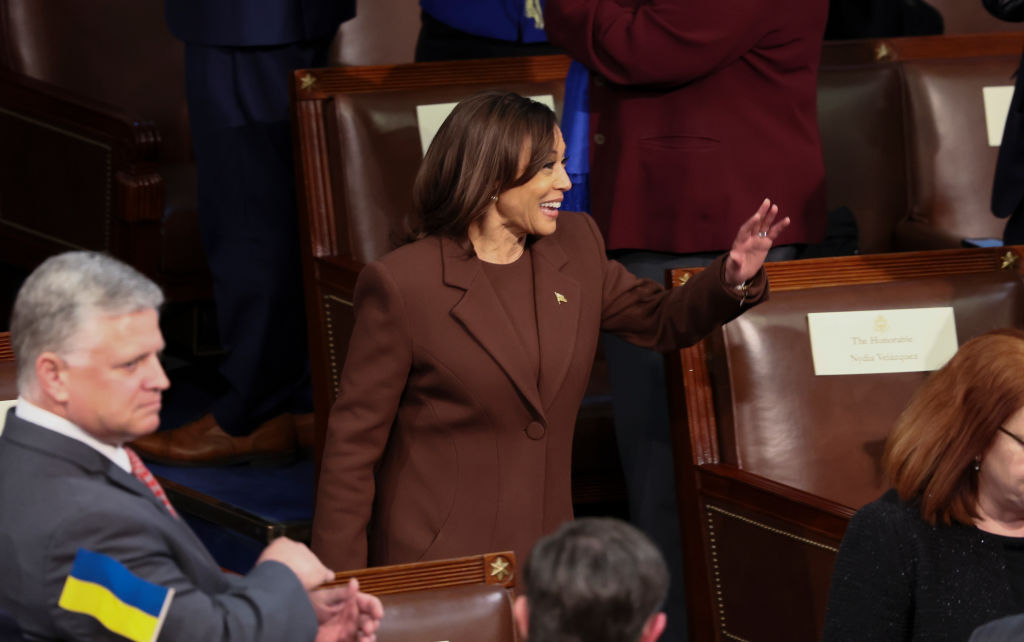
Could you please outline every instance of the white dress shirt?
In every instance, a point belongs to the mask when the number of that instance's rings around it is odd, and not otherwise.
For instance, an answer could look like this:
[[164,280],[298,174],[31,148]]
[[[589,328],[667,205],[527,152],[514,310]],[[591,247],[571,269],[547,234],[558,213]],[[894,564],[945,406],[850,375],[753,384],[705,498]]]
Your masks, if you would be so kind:
[[15,410],[15,415],[22,419],[80,442],[99,452],[128,473],[132,473],[130,461],[127,453],[123,447],[115,446],[101,442],[73,423],[64,418],[37,406],[19,396]]

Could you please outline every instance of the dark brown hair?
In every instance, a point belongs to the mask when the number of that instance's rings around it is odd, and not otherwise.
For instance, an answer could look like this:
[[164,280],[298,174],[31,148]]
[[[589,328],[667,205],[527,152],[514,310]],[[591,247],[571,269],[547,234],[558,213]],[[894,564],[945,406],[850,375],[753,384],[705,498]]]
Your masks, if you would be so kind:
[[[555,115],[547,106],[514,93],[490,91],[474,95],[460,102],[444,122],[430,145],[416,178],[413,191],[414,211],[418,219],[416,235],[420,237],[434,234],[463,239],[471,222],[486,212],[491,196],[527,182],[547,163],[554,144]],[[525,146],[530,151],[524,172],[520,172],[520,161]]]
[[1024,332],[1013,328],[986,333],[963,344],[953,358],[923,384],[899,418],[887,443],[883,461],[890,480],[904,501],[920,500],[922,518],[931,524],[956,522],[971,524],[976,516],[977,478],[972,461],[989,447],[999,426],[1024,405]]
[[565,523],[554,533],[541,538],[534,546],[523,568],[522,576],[529,610],[529,630],[527,638],[531,642],[618,642],[638,640],[648,619],[661,608],[666,598],[669,582],[667,567],[662,554],[648,537],[628,523],[612,518],[580,518]]

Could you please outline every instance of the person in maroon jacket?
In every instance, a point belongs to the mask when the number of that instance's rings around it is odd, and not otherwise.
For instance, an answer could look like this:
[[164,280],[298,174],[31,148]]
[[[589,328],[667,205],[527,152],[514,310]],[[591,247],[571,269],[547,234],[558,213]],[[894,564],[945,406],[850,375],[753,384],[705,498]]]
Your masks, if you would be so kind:
[[[590,68],[590,207],[612,255],[638,276],[663,280],[665,268],[703,265],[732,243],[733,232],[747,216],[748,206],[769,194],[792,223],[778,240],[768,260],[796,258],[799,246],[823,240],[826,220],[824,169],[817,121],[816,80],[829,3],[811,0],[690,2],[672,0],[546,0],[545,20],[549,41]],[[641,352],[609,336],[603,343],[609,364],[618,442],[630,495],[630,518],[662,547],[673,575],[666,640],[684,639],[685,617],[674,481],[661,355]]]

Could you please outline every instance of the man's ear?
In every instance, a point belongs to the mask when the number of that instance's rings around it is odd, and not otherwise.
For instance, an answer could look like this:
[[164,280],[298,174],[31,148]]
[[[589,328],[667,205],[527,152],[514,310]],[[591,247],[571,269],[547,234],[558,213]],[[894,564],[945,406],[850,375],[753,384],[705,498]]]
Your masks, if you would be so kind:
[[529,607],[525,595],[520,595],[514,600],[513,613],[517,629],[519,633],[520,639],[525,640],[527,639],[529,628]]
[[43,352],[36,359],[35,366],[37,382],[40,389],[40,394],[59,404],[66,403],[68,398],[67,387],[67,374],[65,361],[52,352]]
[[655,642],[663,633],[667,623],[667,615],[663,612],[658,612],[650,617],[645,624],[641,634],[640,642]]

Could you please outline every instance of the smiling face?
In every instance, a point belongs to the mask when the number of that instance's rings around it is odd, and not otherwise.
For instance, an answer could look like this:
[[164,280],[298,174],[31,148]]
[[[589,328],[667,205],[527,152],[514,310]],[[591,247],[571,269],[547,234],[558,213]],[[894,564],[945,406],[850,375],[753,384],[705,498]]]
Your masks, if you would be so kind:
[[[552,234],[556,228],[558,213],[564,194],[572,185],[565,168],[565,145],[559,127],[554,128],[554,145],[550,152],[547,163],[531,178],[524,184],[506,190],[500,193],[496,202],[491,205],[491,215],[496,215],[502,226],[517,236],[525,234],[544,236]],[[525,146],[520,156],[520,174],[524,171],[530,156],[530,150]]]
[[153,432],[158,428],[162,393],[170,384],[157,357],[165,345],[158,324],[158,313],[154,308],[120,315],[96,315],[84,322],[78,333],[74,348],[63,358],[58,396],[66,418],[99,440],[116,445]]

